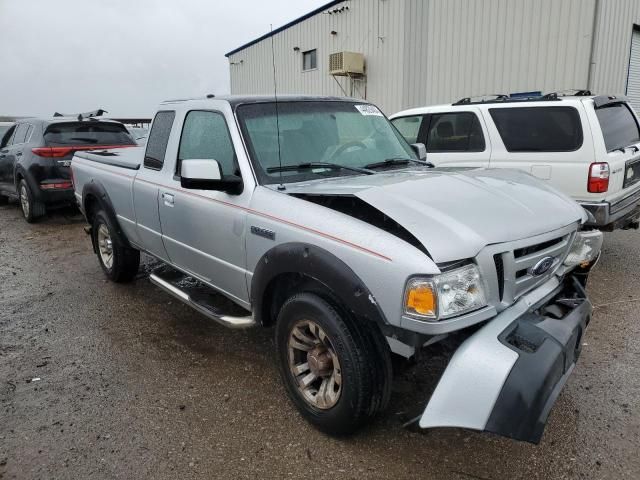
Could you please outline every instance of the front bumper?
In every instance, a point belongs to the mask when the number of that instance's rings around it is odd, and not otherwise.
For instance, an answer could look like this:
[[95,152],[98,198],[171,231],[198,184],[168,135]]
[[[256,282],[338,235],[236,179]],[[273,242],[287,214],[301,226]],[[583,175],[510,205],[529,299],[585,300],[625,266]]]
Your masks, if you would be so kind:
[[621,228],[637,227],[638,221],[640,218],[640,189],[614,203],[604,202],[591,203],[589,202],[579,202],[581,206],[593,215],[595,221],[587,222],[587,226],[596,227],[605,230],[610,231]]
[[550,410],[574,367],[581,351],[581,340],[591,317],[592,307],[582,286],[573,276],[561,283],[557,278],[553,278],[500,314],[466,340],[455,353],[437,386],[419,422],[420,428],[447,427],[460,427],[490,432],[511,438],[535,443],[539,443]]

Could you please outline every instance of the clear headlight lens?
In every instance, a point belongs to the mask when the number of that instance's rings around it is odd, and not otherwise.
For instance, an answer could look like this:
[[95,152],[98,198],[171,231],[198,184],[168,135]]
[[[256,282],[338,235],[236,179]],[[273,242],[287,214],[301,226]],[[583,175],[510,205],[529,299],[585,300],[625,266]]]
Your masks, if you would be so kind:
[[432,320],[443,319],[462,314],[486,306],[486,300],[483,283],[479,271],[475,265],[468,265],[458,269],[428,278],[414,278],[409,281],[405,289],[405,313],[412,316]]
[[603,242],[603,233],[597,230],[592,231],[578,232],[571,247],[570,251],[565,260],[563,265],[570,267],[583,264],[589,264],[597,258],[601,250]]

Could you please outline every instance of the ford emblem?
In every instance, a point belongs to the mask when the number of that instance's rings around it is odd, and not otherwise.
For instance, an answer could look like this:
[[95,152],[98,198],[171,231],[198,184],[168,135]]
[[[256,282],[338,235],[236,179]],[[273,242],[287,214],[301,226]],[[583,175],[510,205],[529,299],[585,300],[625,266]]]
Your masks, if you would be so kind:
[[555,262],[555,257],[547,256],[538,261],[535,265],[530,268],[529,271],[530,275],[535,276],[539,276],[545,273],[553,266]]

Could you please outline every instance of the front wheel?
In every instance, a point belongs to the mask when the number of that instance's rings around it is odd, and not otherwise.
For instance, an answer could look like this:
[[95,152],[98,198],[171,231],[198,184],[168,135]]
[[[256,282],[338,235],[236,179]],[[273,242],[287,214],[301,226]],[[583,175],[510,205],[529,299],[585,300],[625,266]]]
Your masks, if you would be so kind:
[[374,326],[361,325],[357,321],[346,316],[325,299],[313,293],[306,292],[295,295],[285,302],[279,314],[276,327],[276,342],[280,372],[290,398],[304,417],[323,432],[336,435],[351,434],[386,405],[391,376],[388,352],[374,341],[373,334],[380,333],[366,330]]
[[115,227],[105,212],[101,209],[95,216],[92,229],[93,241],[100,265],[109,279],[119,283],[131,281],[138,272],[140,260],[140,254],[138,250],[126,246],[119,236]]

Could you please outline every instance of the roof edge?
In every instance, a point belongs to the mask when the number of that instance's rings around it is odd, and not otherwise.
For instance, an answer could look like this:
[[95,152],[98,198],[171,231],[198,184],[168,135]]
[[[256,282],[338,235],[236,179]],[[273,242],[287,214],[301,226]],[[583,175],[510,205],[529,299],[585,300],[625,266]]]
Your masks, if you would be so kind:
[[225,54],[227,58],[253,45],[258,43],[303,21],[320,13],[328,8],[343,2],[347,0],[333,0],[302,16],[297,18],[290,22],[253,40]]

